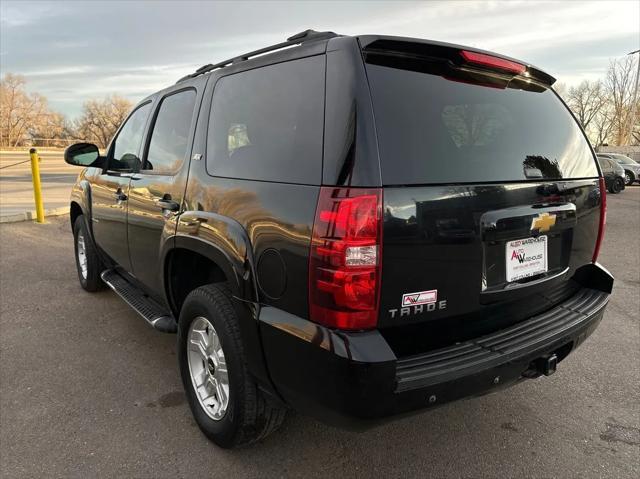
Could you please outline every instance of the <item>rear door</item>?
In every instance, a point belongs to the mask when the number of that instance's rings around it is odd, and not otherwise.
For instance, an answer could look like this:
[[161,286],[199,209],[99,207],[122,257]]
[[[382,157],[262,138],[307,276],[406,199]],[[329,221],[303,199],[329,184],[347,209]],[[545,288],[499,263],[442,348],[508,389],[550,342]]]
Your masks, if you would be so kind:
[[141,105],[133,111],[120,129],[110,146],[108,154],[108,165],[106,170],[92,179],[92,212],[93,232],[97,244],[112,260],[125,269],[131,271],[127,238],[127,227],[126,222],[130,179],[133,172],[139,169],[143,136],[152,105],[151,100]]
[[132,270],[136,278],[152,292],[160,296],[162,286],[159,256],[163,237],[168,237],[174,234],[176,226],[176,218],[180,211],[183,199],[196,120],[206,78],[201,77],[166,93],[158,100],[147,138],[142,169],[132,176],[129,198],[128,233]]
[[441,47],[422,53],[419,48],[405,56],[373,47],[365,55],[378,137],[384,196],[383,270],[379,324],[401,353],[462,340],[495,330],[528,317],[563,300],[577,288],[570,279],[579,267],[591,261],[598,231],[599,207],[598,171],[592,151],[577,123],[552,89],[543,84],[502,72],[479,70],[455,64],[457,51]]

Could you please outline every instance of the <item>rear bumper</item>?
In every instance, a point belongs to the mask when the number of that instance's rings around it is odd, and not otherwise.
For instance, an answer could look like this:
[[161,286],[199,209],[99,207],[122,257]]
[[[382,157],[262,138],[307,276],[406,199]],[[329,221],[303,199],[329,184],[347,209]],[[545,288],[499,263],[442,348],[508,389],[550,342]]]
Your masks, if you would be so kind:
[[[555,355],[560,362],[593,332],[603,317],[612,283],[601,275],[571,298],[548,311],[513,326],[480,338],[412,357],[397,358],[380,333],[374,331],[359,333],[348,333],[333,331],[277,309],[266,307],[260,312],[260,325],[268,368],[276,388],[285,401],[297,410],[338,426],[360,429],[375,424],[376,420],[396,415],[438,406],[457,399],[484,394],[498,388],[505,387],[525,378],[538,376],[545,359]],[[605,288],[593,289],[603,283]]]

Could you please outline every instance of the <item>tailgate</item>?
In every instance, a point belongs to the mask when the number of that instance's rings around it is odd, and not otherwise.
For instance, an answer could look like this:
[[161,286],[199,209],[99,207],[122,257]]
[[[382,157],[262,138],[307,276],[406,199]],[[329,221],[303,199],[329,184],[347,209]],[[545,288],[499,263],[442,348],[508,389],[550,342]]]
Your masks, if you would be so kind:
[[522,72],[491,71],[465,64],[460,51],[452,47],[408,46],[402,42],[374,43],[363,49],[375,118],[384,196],[384,219],[379,326],[398,354],[408,354],[489,333],[549,309],[571,295],[578,286],[570,279],[578,267],[591,262],[598,233],[600,195],[595,157],[580,127],[551,87],[534,79],[535,72],[528,67]]
[[[597,180],[576,180],[555,186],[553,195],[540,194],[549,189],[549,183],[535,183],[507,185],[389,187],[384,190],[383,268],[379,328],[395,327],[385,333],[407,353],[427,347],[436,347],[461,341],[500,329],[550,308],[570,296],[579,286],[570,279],[577,268],[590,262],[595,245],[599,216],[599,191]],[[533,270],[533,275],[508,281],[507,274],[515,268],[511,263],[523,264],[512,244],[517,240],[545,237],[545,254],[546,271]],[[553,226],[541,224],[546,231],[531,228],[541,218],[554,218]]]

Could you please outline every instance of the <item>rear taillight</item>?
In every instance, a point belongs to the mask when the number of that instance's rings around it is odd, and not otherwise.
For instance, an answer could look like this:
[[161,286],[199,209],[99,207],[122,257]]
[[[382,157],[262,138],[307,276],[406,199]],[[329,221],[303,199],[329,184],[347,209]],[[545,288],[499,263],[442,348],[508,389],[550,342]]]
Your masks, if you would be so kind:
[[519,63],[493,56],[486,54],[462,50],[460,53],[466,62],[488,68],[505,71],[517,74],[521,74],[525,72],[527,67]]
[[606,223],[606,187],[604,178],[600,176],[599,180],[600,200],[600,207],[599,226],[598,233],[594,250],[592,260],[593,264],[597,261],[604,236]]
[[371,329],[377,325],[381,267],[382,209],[382,189],[375,189],[322,187],[319,195],[312,237],[309,270],[309,300],[310,320],[332,328],[354,330]]

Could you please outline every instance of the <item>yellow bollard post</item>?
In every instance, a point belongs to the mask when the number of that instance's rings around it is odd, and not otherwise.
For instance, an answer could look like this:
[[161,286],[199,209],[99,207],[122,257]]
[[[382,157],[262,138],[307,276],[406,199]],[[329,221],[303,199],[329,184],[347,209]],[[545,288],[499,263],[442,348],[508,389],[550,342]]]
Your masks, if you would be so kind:
[[44,210],[42,197],[40,176],[39,167],[39,157],[35,148],[30,148],[30,154],[33,186],[36,209],[37,223],[44,223]]

